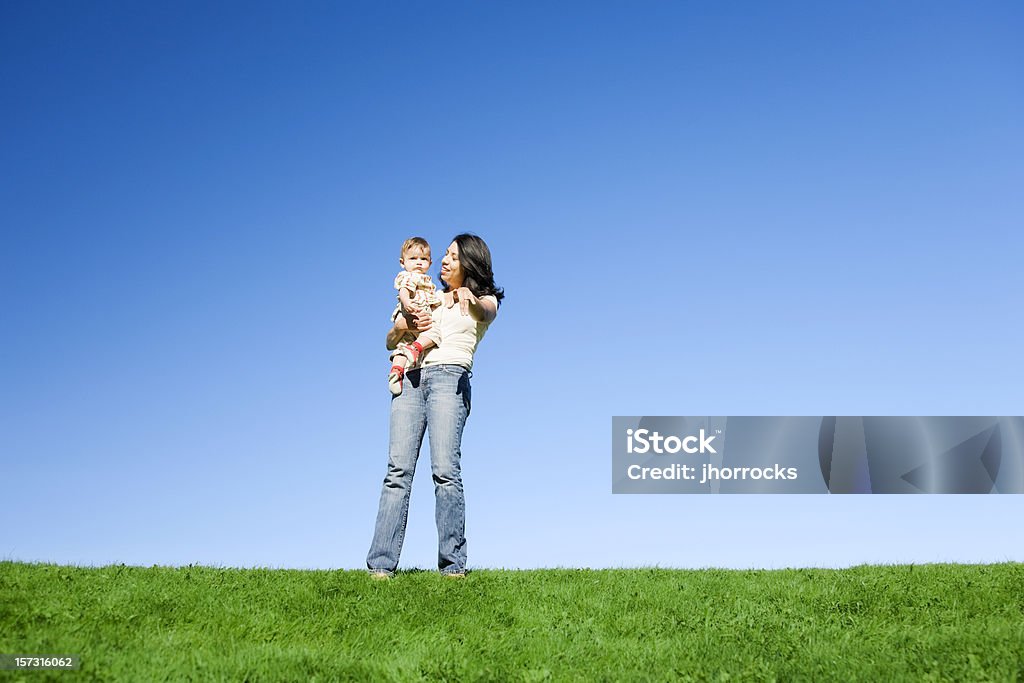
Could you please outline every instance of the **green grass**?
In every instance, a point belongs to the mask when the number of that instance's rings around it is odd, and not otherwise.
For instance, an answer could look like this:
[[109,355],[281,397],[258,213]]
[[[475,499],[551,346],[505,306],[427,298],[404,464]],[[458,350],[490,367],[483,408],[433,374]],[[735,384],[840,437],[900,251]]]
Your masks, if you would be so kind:
[[595,680],[825,680],[1024,681],[1024,564],[983,565],[865,566],[841,570],[602,570],[476,571],[460,582],[423,571],[402,572],[386,583],[373,581],[363,572],[109,566],[97,569],[0,561],[0,654],[82,654],[81,672],[0,672],[0,680],[249,681],[420,680],[494,681]]

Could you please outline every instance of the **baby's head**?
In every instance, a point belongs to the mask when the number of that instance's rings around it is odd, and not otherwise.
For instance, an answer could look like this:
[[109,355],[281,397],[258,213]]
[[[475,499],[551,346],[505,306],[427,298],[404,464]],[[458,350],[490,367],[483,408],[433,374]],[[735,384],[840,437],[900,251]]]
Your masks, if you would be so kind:
[[420,237],[413,237],[406,240],[403,244],[400,256],[400,263],[404,270],[408,272],[426,274],[431,264],[431,254],[430,247],[427,241]]

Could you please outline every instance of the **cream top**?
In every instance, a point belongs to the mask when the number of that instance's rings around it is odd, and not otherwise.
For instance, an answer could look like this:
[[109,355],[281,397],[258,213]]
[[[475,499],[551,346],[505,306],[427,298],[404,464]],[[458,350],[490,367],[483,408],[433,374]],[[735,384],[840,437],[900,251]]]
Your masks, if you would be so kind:
[[[476,348],[488,329],[490,323],[477,321],[468,314],[463,316],[458,303],[449,308],[443,303],[432,311],[432,326],[426,333],[437,345],[425,350],[421,360],[422,366],[445,364],[452,364],[471,369]],[[481,296],[481,300],[489,299],[497,310],[497,299],[493,295]]]

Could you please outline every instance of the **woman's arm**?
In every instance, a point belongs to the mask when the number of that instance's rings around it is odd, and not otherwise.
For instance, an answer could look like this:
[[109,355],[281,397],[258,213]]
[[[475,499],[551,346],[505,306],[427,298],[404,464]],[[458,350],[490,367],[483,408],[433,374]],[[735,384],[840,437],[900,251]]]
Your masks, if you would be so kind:
[[497,311],[497,307],[495,301],[491,298],[479,298],[474,295],[468,287],[462,287],[453,291],[452,304],[459,303],[461,315],[469,315],[475,320],[482,322],[489,323],[495,318]]
[[410,331],[416,333],[428,330],[431,326],[431,316],[429,311],[420,310],[416,314],[412,315],[405,313],[398,316],[393,326],[386,335],[386,348],[393,351],[397,346],[403,336]]

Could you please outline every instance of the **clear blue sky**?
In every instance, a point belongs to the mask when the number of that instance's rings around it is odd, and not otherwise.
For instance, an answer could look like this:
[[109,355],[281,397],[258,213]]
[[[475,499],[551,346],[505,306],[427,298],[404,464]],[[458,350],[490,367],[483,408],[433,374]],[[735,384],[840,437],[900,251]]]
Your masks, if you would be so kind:
[[[1024,10],[1019,2],[765,3],[640,2],[636,3],[142,3],[6,2],[0,5],[0,223],[0,459],[0,558],[57,562],[349,568],[363,567],[386,461],[388,402],[384,337],[392,307],[398,248],[405,237],[421,233],[441,253],[454,234],[470,229],[488,240],[507,299],[476,358],[473,410],[463,442],[470,567],[571,566],[781,567],[893,562],[1024,560],[1022,496],[612,496],[610,431],[612,415],[1023,415],[1024,286]],[[402,567],[434,567],[437,554],[427,453],[420,461]]]

